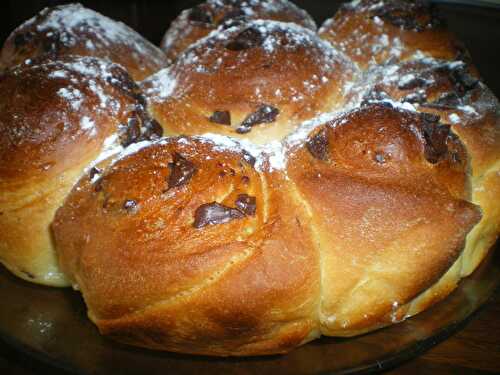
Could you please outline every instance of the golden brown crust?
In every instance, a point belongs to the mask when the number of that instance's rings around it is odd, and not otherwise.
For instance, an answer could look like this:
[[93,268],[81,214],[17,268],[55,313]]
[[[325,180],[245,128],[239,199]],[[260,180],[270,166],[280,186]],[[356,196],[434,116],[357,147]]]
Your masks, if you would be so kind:
[[161,48],[171,60],[175,60],[181,53],[194,43],[222,25],[259,19],[295,23],[316,32],[316,24],[308,13],[291,2],[286,0],[254,0],[245,2],[229,0],[220,1],[216,0],[208,0],[190,9],[186,9],[173,21],[162,39]]
[[311,31],[290,23],[258,20],[219,31],[191,46],[173,66],[158,73],[142,84],[149,101],[151,113],[163,126],[168,134],[178,135],[183,134],[194,135],[209,132],[247,139],[257,143],[265,143],[281,139],[297,128],[300,122],[313,118],[323,113],[340,109],[344,103],[344,91],[356,73],[354,66],[340,53],[321,40]]
[[[375,104],[347,114],[327,125],[316,129],[304,145],[292,150],[287,169],[290,178],[309,207],[312,224],[320,244],[322,273],[322,302],[320,313],[323,334],[349,336],[368,331],[390,323],[387,319],[396,308],[412,299],[439,279],[459,255],[463,247],[466,234],[480,218],[479,210],[465,200],[469,195],[466,183],[466,168],[464,148],[451,133],[440,133],[440,128],[447,128],[420,115]],[[428,147],[440,150],[439,155],[428,152]]]
[[459,60],[468,59],[468,53],[458,40],[447,30],[441,17],[421,1],[393,0],[382,1],[370,0],[362,0],[343,5],[333,17],[325,22],[319,30],[319,35],[330,42],[337,48],[347,55],[363,69],[376,64],[381,64],[391,61],[403,61],[411,58],[416,55],[451,60]]
[[117,144],[131,142],[130,129],[132,125],[139,126],[145,131],[137,137],[149,135],[152,122],[148,123],[145,110],[133,91],[132,81],[121,67],[95,58],[69,56],[60,61],[40,60],[8,70],[0,76],[0,91],[12,93],[2,96],[0,104],[0,195],[0,225],[3,229],[0,235],[0,257],[2,262],[16,274],[31,281],[48,284],[62,285],[67,282],[58,269],[48,228],[54,213],[83,171],[114,138]]
[[[57,213],[53,226],[62,267],[79,286],[89,307],[89,315],[102,332],[125,342],[158,349],[217,355],[237,355],[268,354],[286,351],[312,337],[311,332],[317,330],[316,312],[319,294],[319,263],[306,227],[293,217],[298,212],[286,204],[286,185],[277,177],[268,185],[268,178],[254,170],[244,153],[220,149],[211,142],[186,138],[176,138],[157,143],[117,162],[94,184],[83,178]],[[227,211],[209,218],[207,213],[200,218],[199,209],[214,202]],[[179,184],[172,184],[171,178],[179,173],[174,163],[181,156],[186,178]],[[254,198],[254,211],[242,209],[238,202],[242,194]],[[296,241],[288,242],[291,235],[299,236]],[[126,209],[126,203],[131,201],[133,209]]]
[[[284,353],[321,335],[353,336],[404,320],[446,297],[483,259],[500,232],[500,120],[498,100],[480,80],[477,69],[464,63],[469,57],[434,14],[420,2],[360,0],[346,5],[320,31],[337,49],[314,34],[311,20],[286,1],[208,2],[181,14],[166,34],[167,48],[174,55],[196,40],[173,64],[137,85],[120,67],[94,58],[63,57],[61,61],[32,59],[0,76],[0,90],[13,94],[0,99],[0,228],[0,261],[21,277],[36,282],[57,285],[71,283],[82,291],[90,318],[103,334],[125,343],[154,349],[222,356]],[[123,27],[76,4],[47,10],[15,31],[4,48],[9,58],[44,49],[54,57],[69,46],[79,54],[102,42],[115,54]],[[131,50],[149,55],[148,46],[125,29],[134,42],[126,45],[124,66],[137,60]],[[158,139],[162,127],[148,116],[147,110],[159,120],[168,134],[182,136]],[[73,28],[82,18],[91,31],[73,33]],[[159,69],[146,64],[138,75]],[[94,31],[105,24],[111,28],[101,35]],[[62,272],[53,252],[53,237]],[[273,21],[274,17],[304,25]],[[239,9],[251,20],[242,20]],[[361,73],[350,58],[365,70]]]
[[367,81],[352,90],[359,96],[360,91],[364,97],[364,102],[391,101],[402,102],[418,111],[439,116],[442,122],[450,125],[452,130],[465,145],[470,164],[469,182],[471,190],[471,201],[481,207],[483,214],[481,222],[469,233],[463,257],[462,276],[469,275],[480,263],[497,239],[500,228],[500,210],[496,202],[500,189],[500,179],[498,173],[500,169],[500,117],[498,100],[480,79],[474,67],[459,61],[452,62],[430,59],[423,59],[375,68],[366,73]]
[[163,52],[130,28],[124,24],[110,19],[79,4],[68,4],[44,9],[36,16],[25,22],[12,32],[5,42],[0,55],[0,69],[15,66],[29,59],[45,56],[55,59],[68,55],[91,56],[108,59],[125,67],[134,79],[141,80],[158,71],[167,65],[168,61]]

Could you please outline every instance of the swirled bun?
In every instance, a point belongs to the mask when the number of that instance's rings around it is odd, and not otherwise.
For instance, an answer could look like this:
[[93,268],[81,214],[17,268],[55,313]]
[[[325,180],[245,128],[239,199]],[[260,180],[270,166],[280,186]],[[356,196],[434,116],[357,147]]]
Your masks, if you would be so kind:
[[188,47],[222,25],[237,22],[261,19],[295,23],[316,32],[316,24],[308,13],[288,0],[252,0],[248,1],[228,0],[208,0],[192,8],[184,10],[172,23],[162,39],[161,48],[170,59],[174,60]]
[[469,237],[463,258],[462,275],[468,275],[479,265],[495,242],[500,228],[500,208],[496,202],[500,194],[500,126],[499,103],[496,97],[480,79],[475,68],[461,61],[450,62],[430,59],[423,59],[375,68],[368,72],[363,84],[353,90],[362,93],[364,102],[389,101],[393,100],[403,103],[408,107],[421,112],[439,116],[442,122],[450,125],[452,130],[462,141],[466,147],[470,163],[472,202],[481,206],[483,215],[481,222],[475,226]]
[[379,1],[375,0],[356,0],[349,3],[343,4],[333,18],[327,20],[320,28],[319,35],[329,41],[334,46],[347,55],[363,69],[371,65],[382,64],[389,61],[402,61],[410,59],[414,56],[423,56],[451,60],[461,60],[468,59],[468,53],[463,46],[447,29],[441,16],[432,8],[422,1],[394,0]]
[[279,178],[271,179],[255,170],[249,153],[200,138],[181,137],[160,141],[118,160],[93,185],[87,177],[82,179],[57,214],[53,226],[62,267],[82,292],[89,308],[89,315],[103,333],[123,342],[156,349],[214,355],[252,355],[284,352],[319,335],[316,313],[319,299],[319,262],[309,230],[296,216],[301,209],[289,204],[285,181]]
[[407,304],[437,281],[460,255],[467,234],[481,217],[480,210],[468,201],[470,197],[467,178],[467,159],[464,147],[447,125],[439,124],[435,118],[381,105],[371,105],[341,116],[330,123],[315,129],[305,142],[291,149],[287,165],[288,175],[308,209],[312,230],[319,246],[321,265],[321,304],[319,316],[322,334],[349,337],[404,319],[407,310],[399,306]]
[[[266,355],[286,352],[320,336],[354,336],[409,318],[446,297],[485,257],[500,233],[500,103],[482,81],[465,51],[431,10],[420,2],[359,0],[346,5],[322,29],[320,38],[309,19],[293,20],[302,13],[284,1],[249,0],[244,2],[212,0],[182,14],[166,35],[176,62],[136,84],[122,67],[95,57],[55,56],[32,58],[0,75],[0,111],[0,261],[23,279],[51,285],[71,285],[82,292],[90,317],[101,333],[126,344],[167,351],[220,356]],[[38,23],[51,12],[46,12],[23,27]],[[80,13],[65,23],[78,23]]]
[[208,132],[242,138],[258,143],[278,141],[291,132],[302,122],[341,108],[345,102],[345,91],[356,74],[356,69],[344,56],[309,30],[294,24],[265,20],[259,20],[236,25],[209,35],[192,46],[170,67],[154,75],[141,84],[148,100],[150,112],[163,126],[167,134],[176,135],[184,134],[194,135]]
[[155,132],[160,134],[161,128],[149,120],[142,105],[133,92],[133,83],[124,70],[117,65],[91,57],[68,57],[58,61],[39,60],[10,69],[0,76],[0,92],[7,93],[0,97],[0,220],[0,261],[15,274],[27,280],[43,284],[60,286],[67,285],[67,280],[58,267],[49,227],[55,212],[83,172],[105,149],[117,144],[127,144],[133,142],[135,133],[139,137],[149,137]]
[[163,52],[133,30],[124,24],[110,19],[90,9],[84,7],[80,4],[68,4],[43,9],[39,14],[25,22],[13,31],[5,42],[0,55],[0,69],[17,65],[29,59],[41,56],[47,56],[53,59],[68,55],[92,56],[107,59],[126,68],[131,76],[136,80],[141,80],[165,67],[169,63]]

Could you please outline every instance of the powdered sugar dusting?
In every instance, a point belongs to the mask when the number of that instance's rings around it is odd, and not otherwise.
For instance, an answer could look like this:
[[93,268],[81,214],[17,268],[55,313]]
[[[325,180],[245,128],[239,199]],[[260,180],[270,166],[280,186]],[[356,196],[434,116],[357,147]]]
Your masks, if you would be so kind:
[[146,95],[154,101],[160,101],[170,96],[174,91],[176,87],[177,83],[175,78],[172,73],[170,68],[166,68],[161,70],[143,82],[144,91]]
[[86,40],[83,44],[88,50],[92,51],[98,48],[103,49],[113,47],[116,43],[130,47],[141,54],[148,55],[148,58],[155,59],[157,64],[163,64],[163,59],[161,54],[152,53],[155,48],[133,30],[121,22],[115,21],[79,4],[69,4],[50,8],[46,8],[40,12],[40,16],[32,18],[21,26],[24,26],[39,22],[36,26],[37,32],[46,33],[47,38],[57,38],[60,43],[67,47],[73,47],[79,44],[82,38],[82,33],[92,36],[93,40]]

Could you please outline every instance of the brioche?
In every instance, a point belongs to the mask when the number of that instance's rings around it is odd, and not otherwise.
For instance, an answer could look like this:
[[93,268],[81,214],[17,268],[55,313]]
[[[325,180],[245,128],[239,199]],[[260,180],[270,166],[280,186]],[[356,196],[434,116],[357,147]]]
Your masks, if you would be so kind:
[[163,126],[169,135],[194,135],[206,132],[213,132],[246,139],[256,143],[266,143],[280,140],[295,129],[302,122],[343,107],[345,100],[345,89],[358,71],[345,56],[334,49],[311,31],[291,23],[258,20],[233,26],[202,39],[187,49],[173,65],[148,78],[141,86],[150,104],[150,112]]
[[[22,57],[26,62],[6,70],[0,78],[0,89],[14,94],[0,98],[0,227],[0,261],[24,280],[57,286],[71,285],[82,293],[90,318],[102,334],[129,345],[185,353],[222,356],[267,355],[287,352],[322,335],[351,337],[405,320],[448,296],[463,278],[472,273],[494,245],[500,231],[500,104],[474,67],[465,47],[447,30],[441,16],[422,2],[357,0],[345,5],[316,33],[313,20],[288,1],[252,0],[243,2],[210,0],[180,14],[165,34],[163,47],[173,64],[165,67],[160,63],[137,74],[134,67],[108,56],[86,57],[58,54]],[[10,36],[1,56],[13,56]],[[77,40],[99,38],[82,33]],[[70,16],[60,29],[74,22]]]
[[169,59],[174,60],[186,49],[192,44],[206,36],[223,24],[228,28],[231,24],[254,20],[271,20],[295,23],[316,32],[316,24],[308,13],[288,0],[252,0],[248,1],[226,0],[208,0],[192,8],[184,10],[170,25],[161,42],[161,47]]
[[8,94],[0,97],[0,228],[0,261],[19,277],[42,284],[62,286],[67,284],[67,279],[59,270],[49,227],[55,212],[81,175],[101,153],[116,146],[132,143],[136,138],[147,139],[154,135],[161,135],[162,129],[146,114],[145,109],[133,92],[133,81],[120,66],[96,58],[68,56],[56,61],[43,59],[20,65],[7,71],[0,76],[0,91]]
[[382,64],[389,61],[403,61],[418,56],[425,56],[448,60],[469,60],[469,55],[464,46],[446,29],[444,20],[434,9],[428,6],[421,0],[412,1],[408,0],[360,0],[343,4],[333,18],[326,20],[319,30],[319,35],[332,43],[332,45],[349,56],[360,68],[364,69],[373,64]]
[[93,56],[109,60],[126,68],[131,76],[136,80],[141,80],[169,64],[168,60],[162,51],[126,25],[108,18],[79,4],[67,4],[44,9],[34,17],[28,20],[13,31],[6,40],[0,55],[0,69],[15,66],[28,59],[40,56],[48,56],[53,59],[69,55]]

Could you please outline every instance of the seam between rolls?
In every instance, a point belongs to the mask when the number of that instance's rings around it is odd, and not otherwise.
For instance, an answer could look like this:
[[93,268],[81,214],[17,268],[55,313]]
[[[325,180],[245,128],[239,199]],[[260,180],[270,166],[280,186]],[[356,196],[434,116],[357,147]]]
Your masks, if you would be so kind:
[[292,180],[289,180],[292,193],[293,193],[297,200],[304,208],[307,215],[309,219],[309,229],[312,235],[314,245],[318,254],[319,270],[319,299],[317,311],[317,315],[318,329],[321,334],[323,334],[321,327],[322,324],[321,313],[323,302],[323,288],[324,284],[323,279],[323,266],[321,244],[320,237],[315,227],[312,222],[313,215],[311,207],[307,201],[303,198],[300,192],[295,184]]

